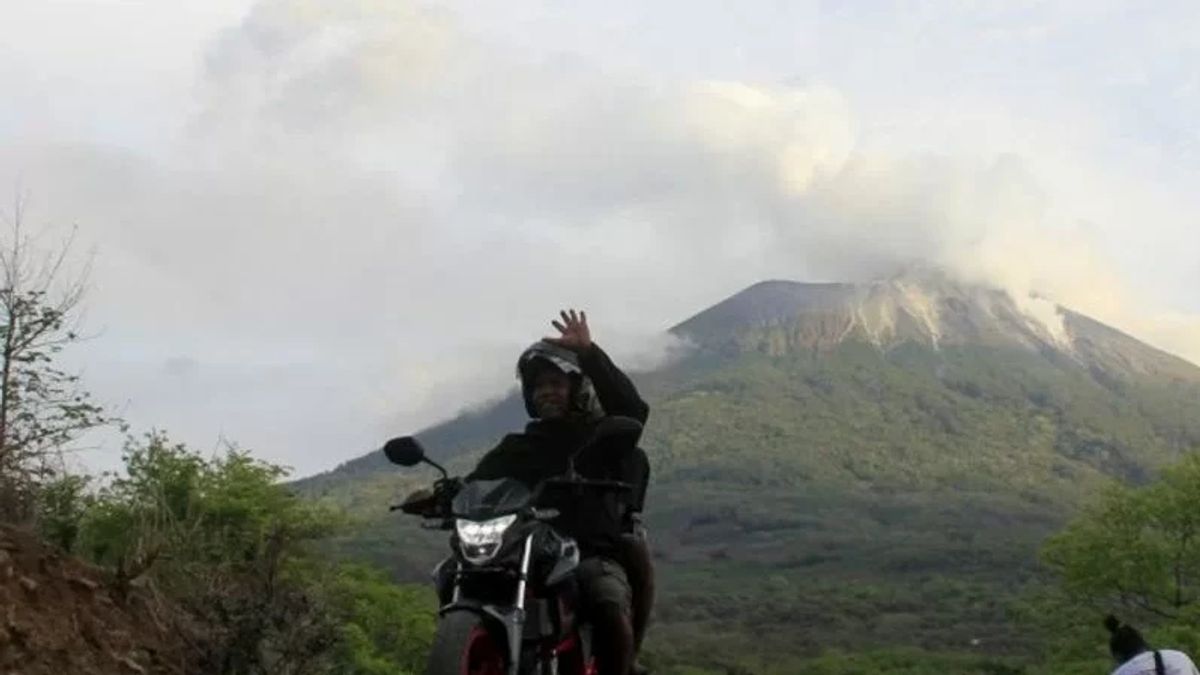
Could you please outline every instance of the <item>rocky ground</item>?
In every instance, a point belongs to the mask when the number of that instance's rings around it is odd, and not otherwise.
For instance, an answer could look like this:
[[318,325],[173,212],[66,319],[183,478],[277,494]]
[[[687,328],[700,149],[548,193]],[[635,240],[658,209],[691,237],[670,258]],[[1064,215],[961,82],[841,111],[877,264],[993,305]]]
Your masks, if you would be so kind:
[[125,590],[103,571],[57,551],[26,531],[0,524],[0,672],[4,675],[142,674],[151,673],[184,674],[194,669],[196,651],[184,614],[158,599],[150,589],[134,587]]

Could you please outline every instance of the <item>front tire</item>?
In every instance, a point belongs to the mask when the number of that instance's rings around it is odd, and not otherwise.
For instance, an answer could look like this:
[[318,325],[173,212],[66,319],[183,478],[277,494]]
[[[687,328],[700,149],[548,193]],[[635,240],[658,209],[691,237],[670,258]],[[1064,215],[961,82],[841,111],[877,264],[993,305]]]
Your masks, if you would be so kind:
[[438,624],[428,662],[427,675],[505,675],[506,658],[502,640],[490,630],[480,615],[469,611],[453,611],[443,616]]

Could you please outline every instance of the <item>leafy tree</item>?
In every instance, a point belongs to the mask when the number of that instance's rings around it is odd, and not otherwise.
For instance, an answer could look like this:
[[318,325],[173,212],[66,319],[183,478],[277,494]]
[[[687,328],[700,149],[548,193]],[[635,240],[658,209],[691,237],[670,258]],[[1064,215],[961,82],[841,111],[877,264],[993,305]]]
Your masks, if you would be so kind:
[[346,524],[326,505],[299,499],[280,483],[287,471],[232,447],[218,457],[205,458],[157,431],[127,442],[124,473],[113,476],[93,494],[86,493],[87,480],[67,477],[54,482],[44,501],[60,543],[111,569],[119,589],[143,582],[184,608],[205,629],[198,641],[205,656],[202,671],[235,675],[331,673],[338,675],[391,675],[420,672],[433,637],[436,605],[429,588],[393,585],[380,570],[328,560],[311,547]]
[[1149,618],[1197,625],[1200,621],[1200,454],[1192,454],[1164,470],[1158,480],[1141,488],[1113,487],[1062,532],[1047,541],[1042,558],[1057,574],[1067,592],[1080,601],[1098,608],[1113,608]]
[[1029,631],[1039,630],[1046,637],[1046,662],[1031,671],[1032,675],[1091,673],[1111,665],[1105,646],[1107,637],[1099,622],[1110,611],[1137,625],[1153,645],[1176,648],[1195,654],[1200,644],[1200,552],[1196,549],[1200,526],[1200,454],[1192,454],[1164,469],[1158,479],[1141,487],[1110,486],[1069,525],[1045,542],[1041,557],[1054,574],[1056,585],[1039,592],[1022,618]]
[[336,675],[391,675],[422,672],[433,638],[436,621],[436,603],[433,592],[427,587],[396,584],[390,581],[382,570],[359,564],[343,563],[326,567],[319,576],[324,599],[331,612],[337,619],[340,639],[335,649],[334,665],[330,671]]
[[81,524],[89,509],[93,508],[95,501],[88,489],[92,481],[89,476],[82,475],[64,474],[44,484],[37,493],[37,522],[43,538],[65,551],[72,551],[79,536]]
[[114,476],[96,494],[79,523],[78,551],[113,570],[118,589],[128,589],[139,577],[189,612],[206,630],[201,639],[206,671],[236,675],[322,672],[326,656],[337,638],[337,629],[305,583],[288,572],[291,566],[307,552],[306,545],[331,532],[339,520],[323,506],[295,498],[278,482],[287,472],[281,467],[258,460],[232,447],[223,455],[208,460],[157,432],[127,442],[124,475]]

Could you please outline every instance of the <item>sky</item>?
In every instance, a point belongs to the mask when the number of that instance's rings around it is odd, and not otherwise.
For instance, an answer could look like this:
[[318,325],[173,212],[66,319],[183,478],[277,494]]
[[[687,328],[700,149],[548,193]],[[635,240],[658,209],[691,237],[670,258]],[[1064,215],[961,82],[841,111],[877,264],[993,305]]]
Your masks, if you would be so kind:
[[[1157,346],[1200,363],[1200,80],[1200,5],[1190,2],[655,2],[596,3],[384,0],[0,1],[0,92],[0,213],[7,231],[20,198],[24,224],[49,249],[75,229],[74,269],[90,268],[84,325],[90,338],[64,355],[98,400],[121,413],[135,432],[157,427],[202,450],[231,441],[302,475],[325,469],[506,391],[520,349],[545,333],[559,307],[587,308],[597,340],[628,365],[649,367],[677,350],[663,330],[758,280],[864,281],[920,264],[940,266],[967,280],[1037,294],[1110,323]],[[119,462],[119,440],[103,436],[76,455],[89,468],[112,468]]]

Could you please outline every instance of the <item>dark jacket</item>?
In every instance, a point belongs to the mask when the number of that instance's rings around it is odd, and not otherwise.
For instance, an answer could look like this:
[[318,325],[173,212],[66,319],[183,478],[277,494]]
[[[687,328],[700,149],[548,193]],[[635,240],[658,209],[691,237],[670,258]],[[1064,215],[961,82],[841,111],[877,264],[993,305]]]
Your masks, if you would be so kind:
[[[567,471],[569,454],[590,436],[597,420],[568,419],[556,421],[532,420],[523,433],[510,434],[484,456],[467,480],[484,480],[508,477],[520,480],[533,490],[544,479],[562,475]],[[584,555],[608,555],[614,551],[624,524],[623,519],[628,506],[628,496],[590,491],[571,493],[562,488],[547,493],[542,505],[557,508],[561,514],[554,524],[562,532],[577,539]],[[633,417],[645,425],[650,409],[629,379],[598,346],[594,346],[580,357],[580,368],[591,381],[597,397],[606,415]],[[576,469],[583,478],[636,481],[642,471],[635,438],[624,437],[602,441],[576,458]]]

